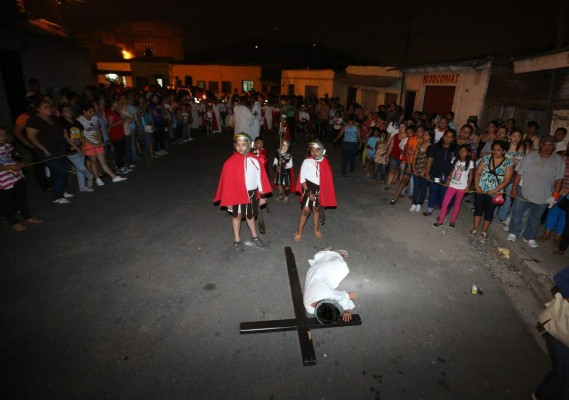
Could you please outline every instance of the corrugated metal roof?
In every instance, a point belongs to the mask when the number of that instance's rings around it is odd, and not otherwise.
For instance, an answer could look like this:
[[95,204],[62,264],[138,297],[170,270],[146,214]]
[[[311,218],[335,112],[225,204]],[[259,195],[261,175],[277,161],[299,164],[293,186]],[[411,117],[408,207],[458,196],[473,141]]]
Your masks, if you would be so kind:
[[395,82],[400,81],[400,78],[384,76],[378,76],[356,75],[349,74],[335,78],[335,83],[338,83],[353,86],[363,86],[384,87],[388,87],[392,86]]
[[49,21],[44,19],[34,19],[36,18],[27,20],[27,26],[29,30],[44,34],[66,38],[71,38],[71,30],[67,29],[62,26]]

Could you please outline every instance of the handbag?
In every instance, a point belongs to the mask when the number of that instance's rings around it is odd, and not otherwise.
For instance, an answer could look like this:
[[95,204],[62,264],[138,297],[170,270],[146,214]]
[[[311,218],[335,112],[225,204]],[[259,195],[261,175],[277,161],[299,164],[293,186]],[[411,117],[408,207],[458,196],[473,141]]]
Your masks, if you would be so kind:
[[567,346],[569,346],[569,301],[563,297],[561,293],[557,292],[555,295],[554,299],[547,303],[545,309],[539,313],[538,318],[544,329],[557,339],[564,343]]
[[144,122],[144,117],[141,117],[142,122],[144,127],[145,132],[148,133],[154,133],[154,129],[152,125],[146,125],[145,120]]
[[492,199],[492,203],[496,205],[503,205],[505,202],[505,200],[502,194],[503,193],[497,193]]

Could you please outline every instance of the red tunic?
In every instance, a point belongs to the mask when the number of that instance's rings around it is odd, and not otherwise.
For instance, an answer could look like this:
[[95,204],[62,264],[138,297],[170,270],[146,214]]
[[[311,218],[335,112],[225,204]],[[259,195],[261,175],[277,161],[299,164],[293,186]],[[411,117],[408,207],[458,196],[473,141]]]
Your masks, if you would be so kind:
[[249,157],[256,159],[261,167],[260,171],[263,190],[257,193],[257,198],[260,198],[260,194],[271,193],[271,185],[266,172],[262,166],[262,162],[254,155],[249,153],[244,157],[235,151],[233,155],[226,160],[223,166],[216,194],[214,199],[214,203],[221,202],[219,206],[230,206],[249,203],[249,198],[246,186],[245,179],[244,158]]
[[[336,199],[335,190],[331,168],[330,164],[326,158],[323,158],[320,162],[320,185],[319,204],[323,207],[337,207]],[[302,194],[302,189],[300,181],[300,173],[296,183],[296,193]],[[311,156],[306,158],[312,158]]]

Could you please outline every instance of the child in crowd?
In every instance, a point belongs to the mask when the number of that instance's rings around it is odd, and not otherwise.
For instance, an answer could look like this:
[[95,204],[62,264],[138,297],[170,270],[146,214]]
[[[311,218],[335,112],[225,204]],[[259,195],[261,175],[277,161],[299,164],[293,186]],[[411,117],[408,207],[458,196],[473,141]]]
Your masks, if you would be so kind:
[[264,147],[264,139],[260,136],[254,139],[254,146],[252,149],[253,154],[254,154],[258,157],[261,162],[263,168],[268,176],[269,175],[268,164],[268,155],[267,151]]
[[375,182],[379,171],[380,177],[382,184],[385,184],[387,177],[387,173],[388,159],[387,155],[388,145],[388,132],[385,130],[381,130],[379,133],[379,137],[375,145],[374,166],[372,178],[372,181]]
[[296,187],[296,192],[301,194],[301,212],[298,229],[294,234],[295,241],[300,241],[302,237],[302,231],[309,215],[313,211],[314,227],[314,233],[317,238],[321,238],[324,235],[319,231],[320,214],[323,213],[325,207],[336,207],[336,199],[331,168],[328,160],[324,157],[326,150],[320,141],[316,140],[309,143],[309,155],[303,162],[297,182]]
[[474,175],[474,164],[470,157],[471,153],[469,144],[463,144],[458,147],[458,157],[452,160],[453,167],[449,176],[446,180],[447,191],[443,200],[441,212],[437,221],[432,225],[437,227],[442,225],[452,198],[455,197],[454,207],[449,226],[454,229],[456,220],[460,211],[461,204],[465,193],[471,185]]
[[14,148],[8,141],[8,131],[4,128],[0,126],[0,195],[1,209],[14,231],[23,231],[27,229],[25,225],[19,222],[17,215],[18,210],[27,224],[37,224],[42,223],[42,220],[31,216],[30,209],[27,200],[25,176],[22,171],[23,164],[15,161],[13,156]]
[[271,193],[271,185],[265,170],[261,165],[259,158],[250,152],[252,141],[251,137],[245,133],[238,133],[233,138],[235,151],[224,163],[214,202],[227,209],[232,215],[232,226],[234,237],[234,249],[238,252],[243,252],[244,248],[240,238],[241,221],[245,220],[252,236],[253,243],[258,247],[263,248],[268,246],[257,235],[255,220],[259,215],[259,207],[266,204],[266,198],[261,198],[261,194]]
[[186,143],[193,140],[190,134],[190,130],[192,121],[191,109],[189,104],[184,102],[180,108],[180,113],[182,121],[182,143]]
[[380,141],[379,132],[379,128],[374,127],[372,130],[371,135],[367,141],[366,167],[367,175],[368,179],[373,179],[372,174],[374,170],[375,160],[374,162],[376,151],[376,144]]
[[294,180],[293,158],[290,152],[290,141],[286,140],[282,140],[281,145],[276,154],[273,161],[273,168],[275,172],[274,183],[278,192],[278,194],[275,200],[278,201],[288,202],[288,198],[290,191],[291,184]]

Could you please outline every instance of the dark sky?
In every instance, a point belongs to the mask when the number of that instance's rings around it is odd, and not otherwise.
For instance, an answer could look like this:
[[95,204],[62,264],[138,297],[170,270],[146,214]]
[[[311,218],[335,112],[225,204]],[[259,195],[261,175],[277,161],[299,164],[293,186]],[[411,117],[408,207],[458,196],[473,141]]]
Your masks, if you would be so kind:
[[[159,19],[176,24],[184,29],[184,46],[187,53],[227,44],[250,37],[321,43],[327,47],[341,49],[363,57],[370,58],[393,65],[404,63],[408,22],[410,18],[409,42],[407,64],[463,58],[500,52],[508,54],[519,48],[546,49],[555,42],[560,0],[520,1],[495,0],[461,1],[440,0],[344,1],[341,7],[322,1],[254,2],[225,2],[206,0],[84,0],[85,4],[77,3],[83,0],[60,0],[63,23],[77,29],[100,29],[111,28],[113,24],[130,19]],[[50,0],[26,0],[29,8],[34,7],[34,3],[50,3]]]

